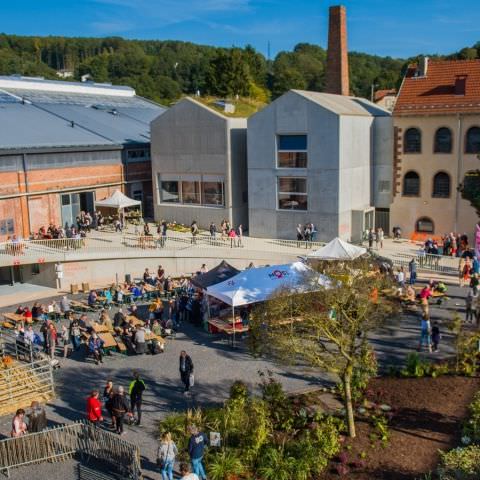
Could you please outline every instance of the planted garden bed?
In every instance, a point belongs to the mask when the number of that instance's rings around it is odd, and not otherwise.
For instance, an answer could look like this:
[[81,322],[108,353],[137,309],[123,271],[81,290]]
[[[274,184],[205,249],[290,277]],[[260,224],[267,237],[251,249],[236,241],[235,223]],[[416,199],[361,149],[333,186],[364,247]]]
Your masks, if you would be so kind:
[[341,478],[341,474],[350,480],[369,480],[378,479],[399,480],[436,478],[435,476],[429,477],[427,473],[435,471],[440,459],[439,450],[446,451],[459,445],[461,440],[462,422],[467,416],[469,404],[480,387],[480,379],[476,378],[445,375],[435,378],[378,378],[371,381],[366,395],[367,401],[377,405],[386,404],[392,408],[386,414],[389,424],[385,432],[369,416],[370,406],[367,402],[366,415],[357,420],[357,438],[345,440],[341,453],[332,461],[328,472],[322,478],[329,480]]

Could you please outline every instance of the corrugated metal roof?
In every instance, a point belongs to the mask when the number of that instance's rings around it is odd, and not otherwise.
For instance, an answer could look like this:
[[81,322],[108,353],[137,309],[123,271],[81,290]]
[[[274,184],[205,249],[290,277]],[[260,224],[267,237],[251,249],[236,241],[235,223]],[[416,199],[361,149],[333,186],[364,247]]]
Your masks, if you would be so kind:
[[56,117],[33,106],[19,102],[14,103],[1,102],[0,107],[0,149],[40,148],[44,147],[101,146],[114,146],[115,143],[77,126],[72,127],[70,122]]
[[341,115],[370,116],[391,116],[390,112],[363,98],[338,95],[326,93],[298,90],[291,90],[294,92],[316,103],[326,109],[336,114]]
[[[124,96],[79,93],[75,92],[55,91],[38,89],[20,88],[23,82],[19,79],[14,88],[4,86],[0,91],[0,125],[8,125],[15,133],[11,137],[0,131],[0,149],[42,146],[72,146],[88,144],[100,145],[111,144],[150,143],[150,122],[164,112],[166,108],[135,95]],[[69,84],[71,82],[39,81],[38,85],[47,84],[49,88],[57,84]],[[2,107],[8,105],[18,105],[25,108],[29,103],[31,108],[9,110]],[[29,134],[22,132],[25,124],[31,125],[32,130]],[[66,127],[68,134],[54,131]],[[124,88],[133,91],[127,87],[111,87],[112,90]],[[72,130],[77,131],[82,130],[83,134],[73,134]],[[35,131],[34,123],[42,122]],[[72,121],[76,127],[70,127]],[[105,86],[106,93],[109,87]]]

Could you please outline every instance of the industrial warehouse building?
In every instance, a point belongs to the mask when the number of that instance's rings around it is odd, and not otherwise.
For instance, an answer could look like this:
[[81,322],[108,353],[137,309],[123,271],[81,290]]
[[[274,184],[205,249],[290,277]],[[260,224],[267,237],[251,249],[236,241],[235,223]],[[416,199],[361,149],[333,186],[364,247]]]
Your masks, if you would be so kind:
[[44,226],[72,223],[81,210],[93,211],[95,199],[102,199],[120,187],[127,194],[143,202],[146,214],[151,214],[152,198],[150,152],[150,121],[165,111],[163,107],[135,95],[135,91],[128,87],[116,87],[104,84],[51,81],[38,78],[13,77],[0,77],[0,200],[0,241],[14,234],[24,237]]

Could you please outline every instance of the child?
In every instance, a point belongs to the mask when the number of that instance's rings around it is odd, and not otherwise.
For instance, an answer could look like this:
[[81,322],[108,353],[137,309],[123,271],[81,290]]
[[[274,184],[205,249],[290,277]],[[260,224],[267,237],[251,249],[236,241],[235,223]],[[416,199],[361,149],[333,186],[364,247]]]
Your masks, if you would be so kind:
[[438,323],[436,320],[432,328],[432,337],[433,349],[434,353],[439,351],[438,347],[441,336],[439,328]]

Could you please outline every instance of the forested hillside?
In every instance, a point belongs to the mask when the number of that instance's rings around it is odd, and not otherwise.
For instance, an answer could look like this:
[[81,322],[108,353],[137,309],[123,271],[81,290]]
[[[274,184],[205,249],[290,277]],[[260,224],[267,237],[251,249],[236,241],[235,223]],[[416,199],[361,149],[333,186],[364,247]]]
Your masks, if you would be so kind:
[[[191,94],[198,91],[203,95],[252,97],[260,101],[267,101],[293,88],[323,91],[325,77],[326,51],[317,45],[299,44],[290,52],[280,52],[272,62],[251,47],[226,49],[177,41],[149,41],[127,40],[118,37],[102,38],[29,37],[0,34],[0,75],[18,74],[58,78],[56,71],[65,70],[74,72],[73,80],[78,80],[80,76],[89,73],[95,81],[129,85],[135,88],[140,95],[167,104],[185,94]],[[352,94],[369,98],[372,83],[377,89],[398,87],[403,72],[410,59],[397,59],[350,52],[350,78]],[[480,42],[473,47],[464,49],[450,56],[456,58],[480,58]]]

